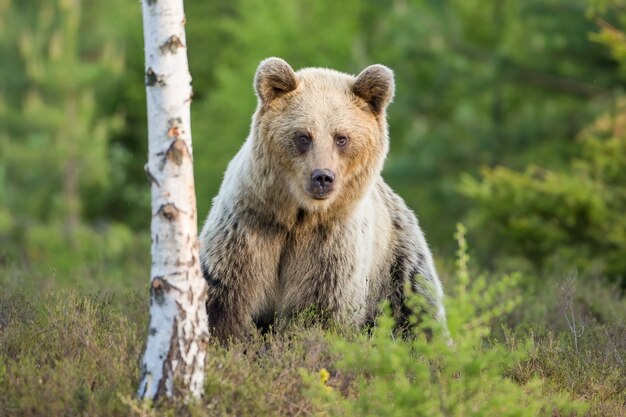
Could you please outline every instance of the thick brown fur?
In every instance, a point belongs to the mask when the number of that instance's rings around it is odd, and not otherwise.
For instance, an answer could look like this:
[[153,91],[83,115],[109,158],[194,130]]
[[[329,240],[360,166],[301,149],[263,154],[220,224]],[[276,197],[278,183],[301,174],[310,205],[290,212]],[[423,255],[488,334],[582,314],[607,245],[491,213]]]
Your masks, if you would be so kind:
[[[254,83],[259,103],[253,118],[250,135],[227,169],[219,194],[215,199],[200,238],[203,271],[209,285],[207,308],[212,334],[221,340],[246,335],[255,323],[269,324],[277,317],[288,317],[313,305],[338,321],[361,326],[374,320],[381,300],[389,299],[397,319],[405,320],[409,312],[404,304],[406,284],[426,297],[438,319],[445,322],[441,285],[436,273],[431,254],[414,214],[383,180],[380,173],[389,148],[386,109],[394,94],[393,72],[382,65],[371,65],[356,77],[329,69],[309,68],[294,72],[286,61],[271,57],[260,64]],[[318,169],[330,170],[335,174],[332,193],[326,198],[314,198],[308,188],[312,172]],[[297,141],[310,139],[304,152]],[[416,274],[423,276],[426,283],[415,281]]]

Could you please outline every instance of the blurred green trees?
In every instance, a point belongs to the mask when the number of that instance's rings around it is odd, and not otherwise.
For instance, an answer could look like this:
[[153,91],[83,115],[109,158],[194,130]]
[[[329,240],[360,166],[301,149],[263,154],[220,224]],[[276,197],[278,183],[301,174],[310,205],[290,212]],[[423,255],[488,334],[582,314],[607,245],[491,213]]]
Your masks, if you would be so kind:
[[[392,147],[384,175],[418,213],[436,254],[451,254],[453,224],[469,215],[473,245],[493,267],[517,259],[534,268],[552,265],[552,260],[617,276],[624,276],[624,183],[619,173],[624,164],[619,150],[623,143],[623,99],[626,53],[624,0],[385,0],[305,3],[282,0],[217,0],[209,2],[187,2],[189,55],[195,94],[192,109],[196,182],[200,219],[207,213],[226,166],[247,135],[255,101],[251,80],[257,63],[268,56],[282,56],[295,67],[326,66],[353,73],[376,61],[390,66],[396,72],[397,96],[389,111]],[[146,138],[140,5],[114,0],[104,4],[74,0],[32,1],[0,0],[0,185],[0,252],[12,258],[73,265],[72,251],[84,250],[82,259],[97,262],[128,252],[136,238],[145,243],[149,217],[149,195],[143,167],[146,157]]]
[[604,2],[597,1],[590,4],[588,15],[598,26],[598,30],[589,35],[590,42],[615,61],[616,67],[607,87],[611,92],[598,107],[597,117],[572,136],[569,153],[575,155],[563,165],[550,165],[548,160],[533,162],[520,172],[503,166],[483,169],[480,179],[466,178],[461,188],[463,193],[477,203],[469,212],[484,257],[494,261],[492,265],[514,257],[537,267],[578,269],[607,275],[626,284],[626,185],[626,99],[623,95],[626,61],[626,36],[623,31],[626,26],[626,3],[618,1]]
[[[84,216],[84,210],[103,193],[112,192],[114,172],[118,169],[115,151],[111,146],[111,138],[125,124],[120,111],[104,109],[99,95],[106,93],[123,76],[124,58],[114,43],[104,37],[93,43],[90,35],[82,35],[87,30],[97,31],[97,26],[87,27],[89,13],[98,13],[94,10],[83,11],[80,1],[60,0],[34,4],[9,3],[3,33],[3,50],[9,64],[0,69],[4,80],[0,105],[1,135],[0,141],[1,167],[3,172],[0,199],[3,214],[2,231],[10,236],[13,244],[7,250],[33,261],[51,264],[64,270],[77,263],[72,254],[87,262],[99,257],[105,251],[116,247],[119,252],[130,240],[130,231],[112,222],[99,233]],[[108,240],[114,244],[106,246]]]

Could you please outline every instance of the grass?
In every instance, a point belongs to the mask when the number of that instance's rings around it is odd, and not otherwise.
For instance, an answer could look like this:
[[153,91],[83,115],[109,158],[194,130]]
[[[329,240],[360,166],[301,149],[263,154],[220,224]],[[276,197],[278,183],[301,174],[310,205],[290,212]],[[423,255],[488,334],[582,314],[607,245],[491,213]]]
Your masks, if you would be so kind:
[[[138,362],[143,349],[144,325],[147,321],[147,300],[139,301],[140,293],[134,292],[118,300],[106,295],[89,295],[70,290],[61,290],[35,296],[19,292],[0,295],[0,415],[47,416],[81,416],[154,415],[153,411],[134,401],[133,396],[138,383]],[[204,415],[233,415],[244,416],[309,414],[314,411],[306,394],[300,371],[305,369],[314,373],[323,368],[332,368],[333,358],[321,327],[312,326],[291,330],[284,336],[259,337],[244,343],[234,344],[227,349],[217,345],[210,345],[207,364],[206,400],[200,407],[173,402],[161,406],[159,415],[166,415],[173,410],[186,416],[201,409]]]
[[[384,315],[372,335],[338,327],[324,328],[303,318],[287,325],[283,331],[224,347],[215,344],[209,347],[204,399],[199,404],[163,399],[157,408],[135,401],[134,394],[138,381],[138,363],[143,347],[148,308],[147,285],[135,284],[108,293],[57,286],[54,280],[6,265],[0,271],[0,416],[173,416],[323,416],[338,415],[521,416],[530,415],[563,416],[626,416],[626,302],[613,288],[579,277],[576,281],[546,280],[539,286],[519,285],[531,279],[471,278],[463,264],[459,273],[447,277],[450,323],[455,345],[449,348],[443,343],[426,343],[420,336],[410,340],[391,337],[393,324]],[[576,348],[565,315],[566,291],[577,321],[586,325]],[[105,281],[105,272],[95,272],[89,282]],[[76,276],[66,278],[66,283],[80,278]],[[48,283],[44,288],[35,285],[43,281]]]

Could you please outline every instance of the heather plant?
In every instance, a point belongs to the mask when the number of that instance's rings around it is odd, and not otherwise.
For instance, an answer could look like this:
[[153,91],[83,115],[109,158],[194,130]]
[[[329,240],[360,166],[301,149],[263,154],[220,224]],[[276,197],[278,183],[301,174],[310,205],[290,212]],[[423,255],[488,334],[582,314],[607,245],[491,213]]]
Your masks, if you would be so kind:
[[[0,414],[39,416],[63,415],[142,416],[200,415],[207,416],[381,415],[512,416],[545,415],[561,416],[621,416],[626,414],[626,350],[623,320],[626,305],[621,297],[605,287],[592,288],[585,279],[572,294],[570,313],[586,325],[576,349],[561,307],[542,315],[545,307],[558,302],[558,289],[545,288],[541,296],[521,290],[520,275],[478,278],[468,264],[467,247],[462,234],[457,235],[460,245],[455,276],[446,278],[450,343],[444,331],[428,320],[416,324],[412,339],[398,336],[388,307],[370,334],[339,326],[320,326],[313,309],[265,334],[224,347],[214,342],[209,346],[205,385],[206,395],[200,403],[160,402],[156,409],[140,402],[133,395],[139,374],[138,363],[145,327],[148,301],[142,291],[119,292],[109,296],[39,286],[40,278],[4,265],[0,269],[0,326]],[[103,281],[109,272],[95,269],[92,280]],[[428,343],[423,330],[432,329],[433,339]],[[594,321],[589,314],[602,318],[604,324]],[[502,332],[502,321],[513,327]],[[560,317],[561,325],[550,322]]]

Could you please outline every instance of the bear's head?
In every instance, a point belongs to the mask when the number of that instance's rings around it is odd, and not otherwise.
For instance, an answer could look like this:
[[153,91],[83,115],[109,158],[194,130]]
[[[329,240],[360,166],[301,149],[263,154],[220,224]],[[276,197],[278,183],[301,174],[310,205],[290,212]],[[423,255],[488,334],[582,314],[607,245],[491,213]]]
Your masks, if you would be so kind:
[[310,211],[323,210],[336,205],[344,205],[358,201],[381,171],[388,149],[388,137],[386,117],[386,109],[394,94],[394,80],[392,71],[383,65],[373,65],[366,68],[356,77],[329,69],[308,68],[295,72],[284,59],[270,58],[260,63],[255,78],[255,88],[258,99],[258,106],[254,117],[252,135],[254,150],[265,164],[263,172],[272,178],[270,182],[287,194],[297,205]]

